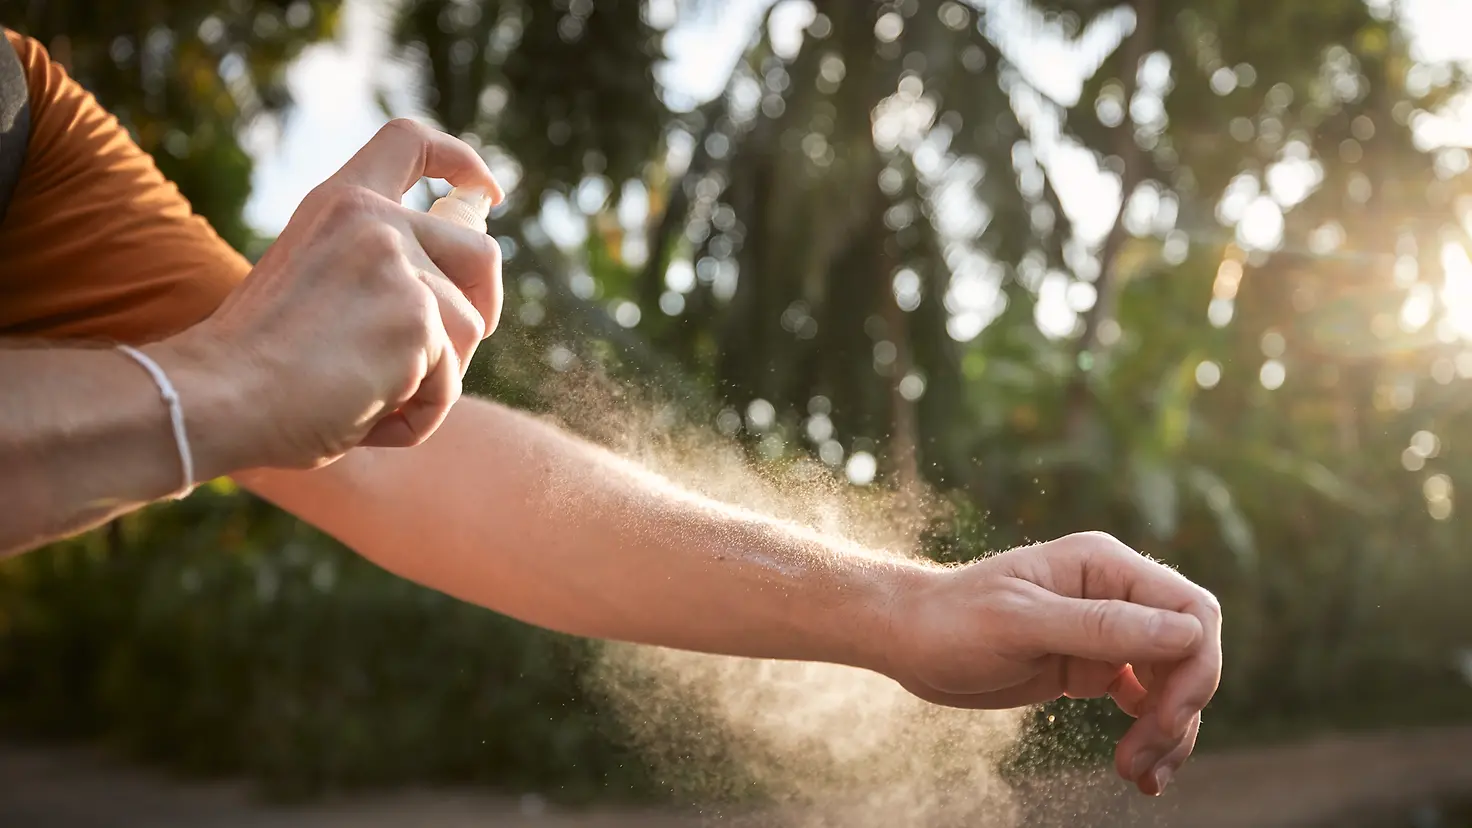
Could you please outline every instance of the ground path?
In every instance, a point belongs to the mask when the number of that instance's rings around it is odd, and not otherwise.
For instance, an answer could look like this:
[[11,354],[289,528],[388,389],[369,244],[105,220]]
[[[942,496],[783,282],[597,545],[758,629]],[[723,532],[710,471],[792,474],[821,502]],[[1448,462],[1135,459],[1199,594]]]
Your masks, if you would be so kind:
[[[1130,794],[1108,780],[1062,780],[1026,797],[1031,810],[1027,826],[1205,828],[1410,828],[1418,823],[1407,818],[1419,807],[1440,798],[1472,795],[1472,726],[1364,735],[1324,737],[1300,744],[1229,751],[1195,758],[1166,797],[1151,801]],[[513,828],[704,828],[700,819],[645,813],[550,814],[521,802],[469,792],[410,792],[360,797],[298,809],[269,808],[253,801],[247,786],[238,784],[178,785],[153,772],[116,765],[89,751],[0,747],[0,825],[4,828]],[[1421,824],[1461,828],[1461,824],[1422,820]]]

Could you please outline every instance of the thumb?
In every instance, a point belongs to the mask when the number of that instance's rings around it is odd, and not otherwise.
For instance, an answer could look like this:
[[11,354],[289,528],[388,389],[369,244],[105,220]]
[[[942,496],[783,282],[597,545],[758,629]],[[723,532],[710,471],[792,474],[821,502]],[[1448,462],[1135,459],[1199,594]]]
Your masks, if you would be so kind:
[[1099,600],[1067,598],[1051,594],[1041,602],[1039,617],[1022,626],[1023,643],[1038,655],[1061,655],[1119,664],[1139,662],[1175,661],[1185,657],[1201,641],[1204,631],[1200,621],[1192,615],[1116,600]]

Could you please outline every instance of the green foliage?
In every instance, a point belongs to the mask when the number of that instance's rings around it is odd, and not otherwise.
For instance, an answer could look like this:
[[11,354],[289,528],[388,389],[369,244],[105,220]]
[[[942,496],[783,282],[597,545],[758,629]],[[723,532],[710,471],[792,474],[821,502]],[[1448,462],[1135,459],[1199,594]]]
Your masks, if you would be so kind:
[[523,167],[533,194],[545,188],[578,183],[585,175],[605,175],[618,182],[637,174],[657,144],[666,113],[654,90],[653,67],[660,58],[660,35],[648,23],[639,0],[597,0],[592,2],[496,0],[474,3],[455,0],[412,0],[398,9],[397,39],[427,66],[431,107],[444,128],[456,133],[480,133],[510,152]]
[[395,578],[253,499],[206,491],[168,512],[157,510],[129,519],[106,550],[106,536],[88,537],[6,563],[3,570],[5,646],[0,671],[5,727],[23,733],[105,738],[134,755],[166,762],[194,774],[250,773],[274,796],[299,796],[330,787],[422,781],[480,781],[511,790],[547,787],[566,799],[646,793],[651,782],[638,758],[618,746],[612,723],[581,686],[589,644],[533,629]]

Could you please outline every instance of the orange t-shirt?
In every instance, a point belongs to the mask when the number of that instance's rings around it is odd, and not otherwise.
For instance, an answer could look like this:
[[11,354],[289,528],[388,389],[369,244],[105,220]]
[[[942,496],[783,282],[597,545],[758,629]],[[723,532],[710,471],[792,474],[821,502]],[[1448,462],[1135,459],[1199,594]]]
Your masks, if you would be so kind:
[[53,62],[39,42],[5,30],[4,34],[20,58],[29,91],[31,129],[27,150],[7,213],[0,223],[0,337],[104,340],[137,344],[162,338],[189,327],[211,314],[248,271],[251,265],[216,234],[115,119],[59,65]]

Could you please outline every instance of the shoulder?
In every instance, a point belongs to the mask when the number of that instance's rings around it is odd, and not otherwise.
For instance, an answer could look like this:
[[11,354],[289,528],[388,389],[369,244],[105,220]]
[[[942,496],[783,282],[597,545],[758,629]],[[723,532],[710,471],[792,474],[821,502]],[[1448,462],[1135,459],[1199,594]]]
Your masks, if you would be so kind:
[[0,335],[76,337],[145,341],[170,335],[208,316],[250,268],[247,262],[215,233],[122,126],[38,41],[6,30],[5,37],[19,58],[29,91],[30,123],[29,144],[8,212],[0,228]]

